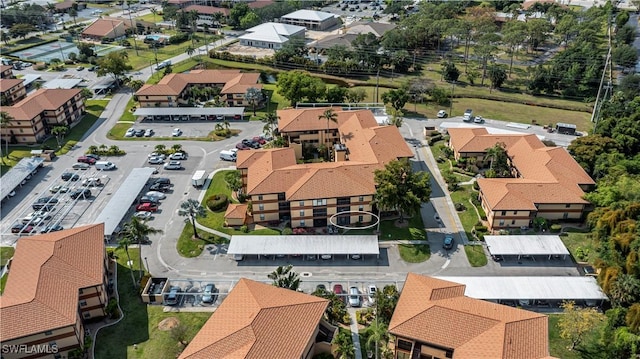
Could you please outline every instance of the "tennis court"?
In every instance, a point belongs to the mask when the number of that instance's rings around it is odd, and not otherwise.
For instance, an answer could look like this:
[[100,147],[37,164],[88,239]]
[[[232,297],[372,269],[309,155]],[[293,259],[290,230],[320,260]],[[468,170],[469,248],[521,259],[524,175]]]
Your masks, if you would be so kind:
[[[8,54],[24,60],[32,60],[44,62],[50,62],[52,59],[57,58],[63,61],[67,59],[70,53],[74,53],[79,54],[79,51],[75,43],[65,41],[61,39],[58,41],[40,45]],[[103,56],[110,52],[122,49],[124,48],[120,46],[106,45],[97,44],[93,46],[97,56]]]

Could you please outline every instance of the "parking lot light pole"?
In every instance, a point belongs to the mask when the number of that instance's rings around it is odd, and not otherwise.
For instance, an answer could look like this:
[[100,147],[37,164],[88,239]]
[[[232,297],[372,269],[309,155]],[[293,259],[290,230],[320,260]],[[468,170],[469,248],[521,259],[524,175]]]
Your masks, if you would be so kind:
[[148,272],[150,272],[150,269],[147,259],[146,255],[144,258],[146,266],[147,273]]

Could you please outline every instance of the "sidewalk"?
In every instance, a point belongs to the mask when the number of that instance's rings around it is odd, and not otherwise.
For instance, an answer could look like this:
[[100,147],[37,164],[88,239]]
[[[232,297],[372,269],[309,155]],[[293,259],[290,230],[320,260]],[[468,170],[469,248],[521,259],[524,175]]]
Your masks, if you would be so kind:
[[356,319],[356,308],[351,308],[351,307],[347,309],[350,316],[350,323],[351,335],[355,351],[354,359],[363,359],[362,356],[359,337],[358,329],[358,325]]

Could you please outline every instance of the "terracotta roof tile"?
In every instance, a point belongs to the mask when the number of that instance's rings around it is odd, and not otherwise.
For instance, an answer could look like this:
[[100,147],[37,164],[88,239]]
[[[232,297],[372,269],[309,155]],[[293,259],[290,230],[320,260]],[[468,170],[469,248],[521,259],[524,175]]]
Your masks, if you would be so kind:
[[242,219],[245,219],[248,206],[247,204],[230,203],[228,206],[226,211],[224,215],[224,218]]
[[2,78],[1,80],[0,78],[0,92],[4,92],[9,90],[16,86],[20,85],[20,84],[25,80],[21,79]]
[[196,11],[200,14],[211,15],[215,14],[216,13],[221,13],[225,16],[229,16],[230,10],[229,8],[215,7],[211,6],[195,5],[190,5],[186,7],[185,7],[184,11],[187,12],[195,10]]
[[76,96],[82,91],[79,89],[39,89],[33,94],[26,97],[12,106],[4,107],[2,111],[5,111],[16,120],[30,120],[32,119],[43,111],[48,110],[52,111],[57,109]]
[[[99,37],[103,37],[107,36],[111,33],[117,31],[119,26],[124,25],[124,21],[122,20],[111,18],[102,18],[98,19],[84,29],[80,34]],[[123,33],[116,33],[115,36],[119,36],[123,35]],[[124,28],[120,31],[124,32]]]
[[464,286],[459,284],[409,273],[389,327],[389,333],[454,351],[454,358],[459,359],[491,358],[514,359],[540,359],[549,357],[547,316],[527,311],[463,296]]
[[222,358],[239,358],[254,359],[275,358],[282,359],[302,357],[307,344],[311,341],[328,304],[327,300],[313,296],[242,278],[179,357],[185,359],[205,358],[209,359]]
[[77,323],[78,289],[103,284],[104,271],[104,252],[103,224],[96,224],[45,234],[21,238],[17,245],[4,293],[0,298],[0,342]]
[[2,73],[8,70],[13,70],[13,66],[9,65],[0,65],[0,72],[2,72]]
[[137,96],[163,96],[167,95],[176,96],[180,95],[188,85],[201,84],[215,84],[222,85],[222,93],[245,93],[247,88],[252,87],[261,89],[262,85],[258,83],[259,77],[259,73],[243,73],[238,70],[193,70],[188,73],[173,73],[164,77],[155,85],[147,85],[140,88],[136,93]]

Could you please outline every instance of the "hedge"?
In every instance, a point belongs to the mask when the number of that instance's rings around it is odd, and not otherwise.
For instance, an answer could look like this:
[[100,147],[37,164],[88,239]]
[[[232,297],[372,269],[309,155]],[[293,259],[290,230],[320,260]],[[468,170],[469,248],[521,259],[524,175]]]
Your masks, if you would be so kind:
[[225,209],[228,203],[228,197],[224,194],[215,194],[207,198],[206,204],[208,208],[212,211],[219,211],[217,210]]

